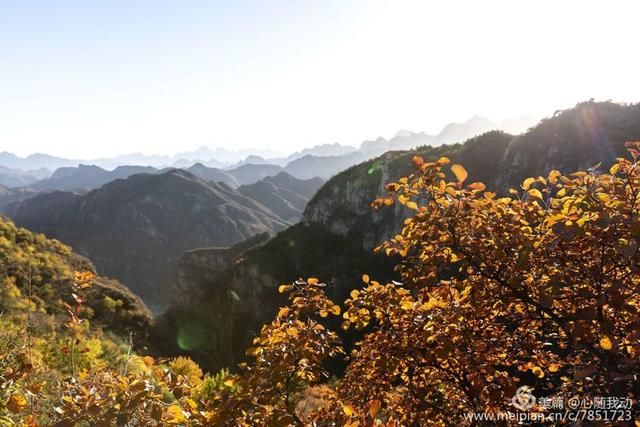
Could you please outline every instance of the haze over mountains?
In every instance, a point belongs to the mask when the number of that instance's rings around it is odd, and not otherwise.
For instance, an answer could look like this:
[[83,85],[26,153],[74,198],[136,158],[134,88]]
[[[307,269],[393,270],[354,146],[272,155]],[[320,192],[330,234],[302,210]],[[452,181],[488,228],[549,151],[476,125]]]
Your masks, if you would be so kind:
[[525,117],[496,124],[487,119],[476,116],[463,123],[450,123],[437,136],[403,130],[390,139],[380,138],[362,143],[359,148],[337,144],[324,144],[302,150],[284,157],[275,157],[275,152],[267,150],[243,150],[233,151],[222,148],[211,149],[203,147],[193,151],[179,153],[174,156],[151,156],[140,154],[125,155],[110,159],[78,160],[66,159],[44,154],[34,154],[24,158],[6,152],[0,153],[0,212],[9,203],[26,199],[35,193],[59,190],[82,193],[99,187],[116,179],[126,178],[137,173],[162,173],[174,167],[186,169],[208,181],[222,182],[234,188],[243,185],[249,185],[269,176],[273,176],[282,171],[303,180],[319,177],[327,179],[347,168],[391,150],[404,150],[423,145],[437,145],[453,143],[492,129],[502,128],[523,130],[534,123],[532,117]]
[[18,187],[27,186],[50,176],[51,172],[47,169],[30,170],[12,169],[4,166],[0,166],[0,185],[7,187]]
[[273,164],[285,167],[290,162],[307,156],[326,157],[353,155],[358,152],[369,155],[378,155],[390,149],[407,149],[417,145],[436,145],[452,143],[492,129],[500,129],[517,133],[525,130],[537,121],[533,117],[527,116],[495,123],[485,118],[475,116],[465,122],[448,124],[437,135],[430,135],[408,131],[401,131],[388,140],[384,138],[364,142],[358,147],[347,146],[336,143],[318,145],[284,156],[274,150],[254,149],[231,150],[220,147],[213,149],[204,146],[192,151],[178,153],[172,156],[149,155],[136,153],[109,158],[93,159],[67,159],[46,154],[36,153],[23,158],[8,152],[0,152],[0,165],[6,168],[24,171],[47,169],[52,172],[58,168],[85,165],[93,165],[110,170],[122,165],[152,166],[156,168],[179,167],[188,167],[199,162],[209,167],[222,168],[232,168],[246,163],[253,164]]
[[264,178],[283,172],[305,181],[317,177],[327,179],[347,168],[391,150],[404,150],[423,145],[441,145],[463,140],[488,130],[497,128],[524,129],[534,123],[531,117],[515,119],[497,124],[478,115],[463,123],[450,123],[437,136],[403,130],[390,139],[381,138],[361,143],[359,148],[337,144],[324,144],[302,150],[283,157],[275,157],[275,152],[268,150],[243,150],[233,151],[222,148],[211,149],[203,147],[193,151],[179,153],[174,156],[151,156],[140,154],[125,155],[110,159],[78,160],[66,159],[44,154],[34,154],[24,158],[6,152],[0,153],[0,213],[10,203],[26,199],[40,192],[58,191],[72,191],[81,194],[117,179],[122,179],[138,173],[163,173],[172,168],[186,169],[207,181],[222,182],[234,188],[255,183]]

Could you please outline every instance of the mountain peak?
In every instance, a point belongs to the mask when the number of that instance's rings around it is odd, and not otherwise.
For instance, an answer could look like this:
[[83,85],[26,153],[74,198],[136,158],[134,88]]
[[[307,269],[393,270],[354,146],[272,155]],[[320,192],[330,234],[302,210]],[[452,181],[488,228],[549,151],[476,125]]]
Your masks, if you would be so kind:
[[394,138],[407,137],[408,137],[414,134],[414,132],[409,130],[399,130],[394,136]]

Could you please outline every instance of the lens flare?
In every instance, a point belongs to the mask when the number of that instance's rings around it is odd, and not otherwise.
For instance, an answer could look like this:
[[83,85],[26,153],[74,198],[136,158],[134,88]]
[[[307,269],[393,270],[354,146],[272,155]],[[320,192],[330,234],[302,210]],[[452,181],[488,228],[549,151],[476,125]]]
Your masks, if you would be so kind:
[[184,351],[191,351],[200,349],[206,341],[206,331],[202,326],[196,323],[189,323],[182,326],[179,331],[177,337],[177,343],[180,349]]

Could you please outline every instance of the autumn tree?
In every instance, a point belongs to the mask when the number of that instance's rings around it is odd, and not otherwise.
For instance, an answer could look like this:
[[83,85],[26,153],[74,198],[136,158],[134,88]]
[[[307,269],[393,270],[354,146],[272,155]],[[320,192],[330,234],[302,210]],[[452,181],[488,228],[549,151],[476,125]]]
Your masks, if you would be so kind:
[[416,173],[386,186],[392,196],[375,201],[375,207],[399,202],[416,213],[405,221],[400,233],[377,249],[400,259],[398,267],[403,284],[382,285],[372,282],[346,302],[345,327],[363,327],[373,321],[374,329],[359,345],[340,387],[340,394],[362,406],[371,401],[382,401],[385,414],[406,424],[460,421],[464,412],[505,410],[516,388],[525,384],[548,396],[627,396],[637,399],[640,393],[636,376],[640,371],[640,315],[639,237],[640,170],[637,163],[639,142],[628,145],[632,160],[619,159],[606,174],[594,169],[565,176],[554,170],[545,177],[528,178],[507,197],[500,197],[477,182],[467,184],[467,173],[461,165],[450,166],[455,180],[447,182],[446,157],[432,163],[415,156]]
[[[376,208],[399,203],[414,212],[397,235],[376,249],[397,258],[402,283],[381,284],[364,275],[364,287],[353,291],[345,304],[343,329],[365,329],[365,336],[351,353],[347,369],[328,401],[332,406],[320,408],[313,418],[320,425],[368,425],[375,422],[390,425],[440,425],[463,424],[465,413],[506,411],[517,388],[527,384],[540,396],[615,396],[637,399],[640,393],[636,376],[640,371],[640,316],[639,237],[640,170],[636,160],[640,154],[640,143],[629,144],[630,159],[620,159],[604,174],[598,168],[565,176],[554,170],[544,177],[530,177],[507,196],[488,191],[483,183],[469,182],[466,170],[444,158],[431,163],[415,156],[416,173],[387,185],[390,195],[373,202]],[[260,374],[245,381],[246,393],[257,390],[260,397],[271,396],[282,408],[282,373],[295,371],[296,363],[289,357],[258,359],[254,367]],[[304,344],[291,339],[286,328],[300,328],[279,320],[263,330],[258,342],[265,344],[272,356],[285,349],[291,356]]]
[[[309,387],[325,382],[329,377],[323,362],[343,353],[338,336],[320,323],[321,318],[340,315],[340,307],[325,296],[324,289],[325,285],[313,277],[306,280],[299,280],[292,284],[280,286],[279,291],[289,293],[289,305],[280,309],[275,320],[270,324],[264,326],[246,353],[254,358],[252,363],[241,365],[242,372],[238,376],[228,379],[228,385],[237,387],[218,397],[216,421],[221,425],[250,426],[261,425],[275,426],[296,425],[306,425],[311,423],[313,410],[305,407],[304,394]],[[320,407],[312,408],[319,410],[332,398],[331,393]]]

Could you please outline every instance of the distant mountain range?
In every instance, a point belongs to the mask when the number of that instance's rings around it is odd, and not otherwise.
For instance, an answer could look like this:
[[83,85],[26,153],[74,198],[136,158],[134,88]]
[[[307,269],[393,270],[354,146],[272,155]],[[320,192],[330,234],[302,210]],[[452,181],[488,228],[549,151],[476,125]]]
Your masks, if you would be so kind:
[[[0,180],[0,184],[5,188],[0,193],[0,212],[10,203],[17,201],[24,200],[37,194],[55,191],[69,191],[81,194],[100,187],[117,179],[125,179],[133,175],[142,173],[153,174],[162,174],[174,168],[159,169],[148,166],[120,166],[112,170],[108,170],[94,165],[78,165],[80,166],[58,168],[50,177],[39,180],[34,176],[18,171],[12,179]],[[218,183],[221,182],[232,188],[253,184],[265,178],[274,176],[287,170],[279,166],[270,164],[247,164],[228,170],[209,167],[201,163],[197,163],[185,169],[204,180]],[[313,173],[317,171],[322,172],[319,168],[306,170],[301,168],[303,179],[316,177]],[[298,170],[294,167],[290,167],[293,171]]]
[[[476,116],[465,122],[448,124],[438,135],[430,135],[408,131],[400,131],[392,138],[388,140],[381,138],[371,141],[365,141],[358,147],[347,146],[336,143],[318,145],[283,157],[275,151],[254,149],[232,150],[222,148],[211,149],[203,146],[195,150],[178,153],[172,156],[148,155],[137,153],[123,155],[112,158],[86,159],[68,159],[39,153],[23,158],[7,152],[0,153],[0,166],[13,170],[28,171],[47,169],[52,172],[59,168],[76,167],[82,164],[99,166],[104,169],[113,170],[119,166],[132,165],[150,166],[160,169],[171,167],[187,168],[197,163],[220,169],[233,169],[246,164],[270,164],[285,167],[292,162],[305,157],[322,157],[332,158],[348,156],[354,161],[374,157],[390,150],[408,149],[420,145],[438,145],[456,142],[493,129],[501,129],[518,133],[536,123],[530,116],[496,123],[482,117]],[[327,169],[332,175],[342,170],[337,167]],[[345,161],[335,161],[340,164]],[[6,186],[19,186],[11,184]]]
[[[229,246],[261,233],[274,233],[300,220],[305,205],[324,181],[318,178],[308,181],[303,181],[281,172],[275,176],[235,189],[225,183],[206,180],[186,170],[172,169],[161,173],[153,168],[154,174],[136,174],[124,179],[117,179],[85,194],[57,191],[44,193],[7,207],[6,212],[17,224],[59,240],[70,245],[78,252],[89,257],[106,276],[117,278],[126,284],[152,307],[161,307],[167,304],[178,259],[185,250],[210,246]],[[73,171],[95,172],[93,166]],[[57,180],[68,176],[60,172]],[[89,177],[102,175],[89,173]]]
[[44,154],[36,153],[23,158],[8,152],[0,152],[0,166],[4,166],[6,168],[25,171],[43,169],[47,169],[51,171],[61,167],[73,166],[77,166],[80,162]]
[[122,165],[135,165],[152,166],[157,168],[176,167],[188,167],[195,163],[200,162],[212,167],[223,167],[230,166],[251,155],[256,155],[264,157],[274,157],[279,153],[269,150],[245,150],[233,151],[222,148],[210,149],[206,147],[201,147],[193,151],[182,152],[172,156],[150,155],[135,153],[108,158],[88,159],[69,159],[38,153],[24,157],[20,157],[8,152],[0,152],[0,166],[25,171],[45,168],[51,171],[64,167],[72,167],[82,165],[95,165],[110,170]]
[[308,202],[320,187],[324,184],[324,180],[317,177],[306,180],[301,180],[283,172],[281,172],[274,176],[270,176],[252,184],[243,185],[238,188],[238,192],[258,202],[267,207],[281,218],[292,224],[299,221]]
[[142,173],[153,173],[157,171],[156,169],[148,166],[120,166],[111,171],[106,170],[94,165],[80,165],[72,167],[63,167],[56,170],[51,177],[31,184],[29,187],[38,190],[82,191],[86,191],[92,189],[97,188],[116,179],[126,178],[132,175]]
[[50,176],[51,172],[47,169],[29,170],[24,171],[17,169],[11,169],[4,166],[0,166],[0,185],[7,187],[20,187],[29,185],[46,178]]

